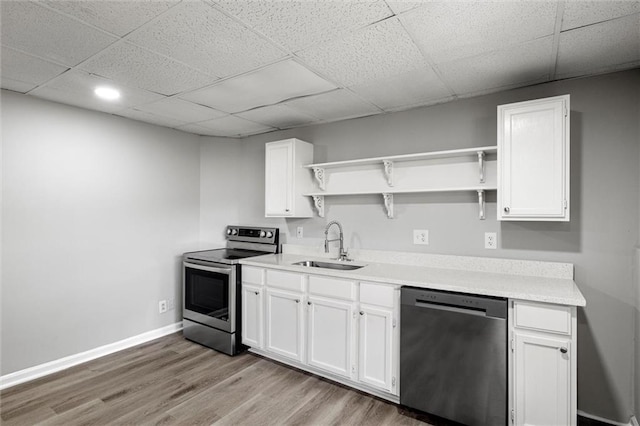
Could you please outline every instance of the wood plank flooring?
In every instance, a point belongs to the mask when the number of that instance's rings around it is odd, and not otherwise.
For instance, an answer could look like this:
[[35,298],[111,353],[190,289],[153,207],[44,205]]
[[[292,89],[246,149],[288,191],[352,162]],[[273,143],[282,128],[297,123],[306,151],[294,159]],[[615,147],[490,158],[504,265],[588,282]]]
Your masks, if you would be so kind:
[[0,412],[2,425],[173,425],[422,425],[439,423],[420,414],[366,394],[249,353],[229,357],[184,339],[179,332],[148,343],[113,354],[0,392]]

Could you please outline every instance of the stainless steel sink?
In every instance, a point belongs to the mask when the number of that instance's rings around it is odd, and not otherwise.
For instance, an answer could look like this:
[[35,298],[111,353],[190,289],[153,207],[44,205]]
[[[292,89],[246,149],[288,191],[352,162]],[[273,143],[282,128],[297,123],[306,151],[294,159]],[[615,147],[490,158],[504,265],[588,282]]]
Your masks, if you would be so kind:
[[343,263],[334,263],[307,260],[293,263],[293,265],[309,267],[328,269],[341,270],[354,270],[362,268],[367,265],[358,265]]

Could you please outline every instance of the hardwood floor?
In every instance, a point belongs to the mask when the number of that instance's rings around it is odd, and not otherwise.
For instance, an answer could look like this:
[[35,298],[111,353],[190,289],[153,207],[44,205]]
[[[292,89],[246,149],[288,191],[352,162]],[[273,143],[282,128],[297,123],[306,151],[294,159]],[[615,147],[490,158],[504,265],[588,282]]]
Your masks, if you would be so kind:
[[333,424],[356,425],[426,425],[424,416],[369,395],[249,353],[229,357],[184,339],[180,332],[172,335],[89,362],[49,376],[4,390],[0,394],[0,412],[2,425],[105,425],[109,424],[226,425],[299,425]]

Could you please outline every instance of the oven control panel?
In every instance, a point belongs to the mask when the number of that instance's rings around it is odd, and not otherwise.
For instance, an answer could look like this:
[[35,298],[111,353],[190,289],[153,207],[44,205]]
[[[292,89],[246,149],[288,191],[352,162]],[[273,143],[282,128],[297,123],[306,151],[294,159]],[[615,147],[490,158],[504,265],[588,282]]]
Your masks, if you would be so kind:
[[279,228],[267,228],[232,226],[228,226],[226,230],[226,236],[227,240],[232,241],[255,242],[270,244],[278,244]]

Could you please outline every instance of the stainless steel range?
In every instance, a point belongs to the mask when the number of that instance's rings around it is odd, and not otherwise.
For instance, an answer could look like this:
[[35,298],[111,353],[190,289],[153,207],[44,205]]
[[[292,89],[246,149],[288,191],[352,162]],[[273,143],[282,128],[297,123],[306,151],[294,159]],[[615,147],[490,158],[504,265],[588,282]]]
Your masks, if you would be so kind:
[[278,252],[279,229],[275,228],[262,228],[239,226],[228,226],[226,230],[226,248],[185,253],[183,257],[184,274],[183,279],[183,336],[188,339],[230,355],[235,355],[243,349],[241,342],[241,302],[240,297],[241,269],[238,260]]

